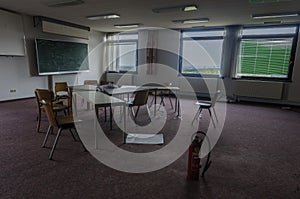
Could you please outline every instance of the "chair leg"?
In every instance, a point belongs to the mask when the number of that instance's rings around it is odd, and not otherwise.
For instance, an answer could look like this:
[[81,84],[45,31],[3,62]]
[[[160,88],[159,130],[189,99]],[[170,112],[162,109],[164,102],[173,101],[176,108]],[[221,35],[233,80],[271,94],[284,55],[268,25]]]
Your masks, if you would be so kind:
[[85,146],[80,138],[80,136],[79,136],[77,131],[74,127],[75,134],[77,135],[79,141],[84,149],[84,151],[88,151],[87,150]]
[[160,105],[163,104],[164,107],[165,105],[164,100],[164,96],[162,94],[161,96],[161,100]]
[[56,137],[51,151],[49,156],[49,160],[52,160],[53,155],[58,141],[60,135],[62,130],[62,128],[59,128],[58,132]]
[[171,108],[174,109],[170,95],[168,96],[171,106]]
[[199,116],[202,110],[202,109],[203,108],[199,107],[193,119],[192,124],[194,123],[194,122]]
[[218,120],[216,112],[214,108],[215,107],[212,107],[216,120],[217,124],[218,122]]
[[36,132],[39,133],[40,126],[41,120],[41,112],[39,109],[37,117],[37,123]]
[[69,131],[71,134],[75,142],[76,141],[78,140],[76,139],[74,134],[70,128]]
[[151,101],[150,106],[151,107],[154,101],[155,97],[153,96]]
[[131,117],[134,121],[135,123],[136,121],[135,113],[133,107],[130,107],[130,109],[129,113]]
[[131,112],[133,117],[135,118],[135,114],[136,115],[133,107],[130,107]]
[[53,126],[49,125],[47,132],[42,145],[43,146],[40,146],[44,148],[45,146],[50,133],[51,133],[53,128],[51,127]]
[[214,128],[216,127],[215,124],[214,120],[212,116],[212,114],[210,108],[208,109],[210,116],[210,117],[212,121]]
[[135,118],[136,118],[140,108],[140,107],[139,105],[135,114]]
[[150,112],[149,107],[150,106],[146,105],[146,110],[147,108],[148,115],[150,119],[151,122]]

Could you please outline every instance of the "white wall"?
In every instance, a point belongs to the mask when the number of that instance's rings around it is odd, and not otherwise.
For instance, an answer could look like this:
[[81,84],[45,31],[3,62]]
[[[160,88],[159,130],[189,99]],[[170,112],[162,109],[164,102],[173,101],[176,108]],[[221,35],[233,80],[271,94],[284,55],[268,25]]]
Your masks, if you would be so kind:
[[[33,17],[24,15],[22,15],[23,25],[26,43],[26,49],[25,56],[21,57],[11,56],[8,57],[4,56],[0,56],[0,101],[31,97],[34,97],[34,89],[39,88],[48,88],[48,80],[47,76],[36,76],[36,67],[34,43],[35,38],[57,39],[73,41],[84,42],[89,44],[89,48],[90,56],[89,54],[90,72],[76,74],[60,75],[53,75],[53,83],[57,81],[67,81],[69,85],[78,84],[82,84],[84,79],[98,79],[103,70],[102,67],[102,48],[97,46],[104,39],[104,34],[96,31],[91,31],[89,40],[73,38],[53,34],[43,33],[39,27],[34,27],[33,21]],[[10,92],[10,90],[16,90],[16,92]]]

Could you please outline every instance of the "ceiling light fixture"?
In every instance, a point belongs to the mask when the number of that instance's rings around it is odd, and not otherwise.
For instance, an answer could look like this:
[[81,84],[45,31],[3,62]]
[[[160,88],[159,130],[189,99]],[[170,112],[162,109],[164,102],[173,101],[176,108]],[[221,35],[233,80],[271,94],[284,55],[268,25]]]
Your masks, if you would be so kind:
[[174,12],[178,12],[185,11],[183,12],[195,11],[197,10],[197,6],[195,5],[185,5],[181,6],[172,7],[156,8],[151,10],[155,13],[165,13]]
[[276,18],[291,17],[295,17],[299,16],[299,13],[272,13],[270,14],[256,14],[252,15],[252,18],[255,19],[269,19]]
[[192,11],[196,11],[197,10],[197,6],[195,5],[191,5],[189,6],[185,6],[183,9],[183,11],[187,12]]
[[97,15],[87,16],[86,18],[90,20],[106,19],[113,19],[120,18],[120,15],[116,14],[106,14],[102,15]]
[[113,25],[117,28],[137,28],[141,26],[143,24],[119,24],[117,25]]
[[59,0],[61,1],[52,2],[46,5],[49,7],[60,7],[73,6],[81,4],[84,4],[84,1],[82,0]]
[[199,18],[195,19],[190,19],[178,20],[174,20],[171,22],[177,23],[188,24],[201,23],[205,23],[209,21],[209,19],[207,18]]
[[250,3],[254,4],[258,4],[271,3],[286,2],[291,1],[293,0],[249,0]]

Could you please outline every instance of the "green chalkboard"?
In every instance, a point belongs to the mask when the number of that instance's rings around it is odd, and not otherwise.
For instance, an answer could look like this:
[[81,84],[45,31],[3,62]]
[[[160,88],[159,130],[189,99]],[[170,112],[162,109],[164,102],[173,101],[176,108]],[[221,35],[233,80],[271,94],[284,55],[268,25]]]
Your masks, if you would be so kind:
[[37,63],[38,67],[39,75],[62,74],[67,73],[74,73],[82,71],[86,71],[89,70],[88,53],[88,45],[84,43],[80,43],[63,41],[52,40],[40,39],[36,39],[36,43]]

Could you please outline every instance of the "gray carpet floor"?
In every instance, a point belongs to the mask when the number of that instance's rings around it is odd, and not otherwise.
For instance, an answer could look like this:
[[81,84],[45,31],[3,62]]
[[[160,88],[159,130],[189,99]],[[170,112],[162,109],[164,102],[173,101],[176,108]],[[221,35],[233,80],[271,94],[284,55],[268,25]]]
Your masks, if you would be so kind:
[[[87,152],[83,152],[82,148],[79,143],[73,140],[68,132],[62,134],[55,153],[55,161],[48,160],[50,148],[40,148],[40,146],[46,133],[35,133],[36,121],[36,108],[35,99],[27,99],[0,103],[0,198],[136,198],[146,199],[151,198],[285,198],[300,198],[300,113],[289,110],[283,110],[278,106],[242,103],[238,104],[227,104],[227,114],[225,124],[221,136],[212,152],[212,164],[205,176],[198,181],[190,181],[186,180],[187,160],[187,152],[172,164],[157,171],[140,174],[135,174],[118,171],[104,165]],[[165,136],[165,143],[171,142],[180,120],[171,119],[164,128],[170,133]],[[155,150],[163,146],[125,145],[121,146],[124,150],[142,152]],[[109,139],[118,144],[122,139],[116,128],[110,131],[108,122],[101,121],[101,125],[106,128]],[[199,129],[205,131],[208,125],[208,113],[203,113]],[[48,124],[45,116],[42,121],[41,130],[45,132]],[[49,143],[53,141],[55,135],[51,135]],[[169,118],[173,117],[176,113],[170,113]]]

